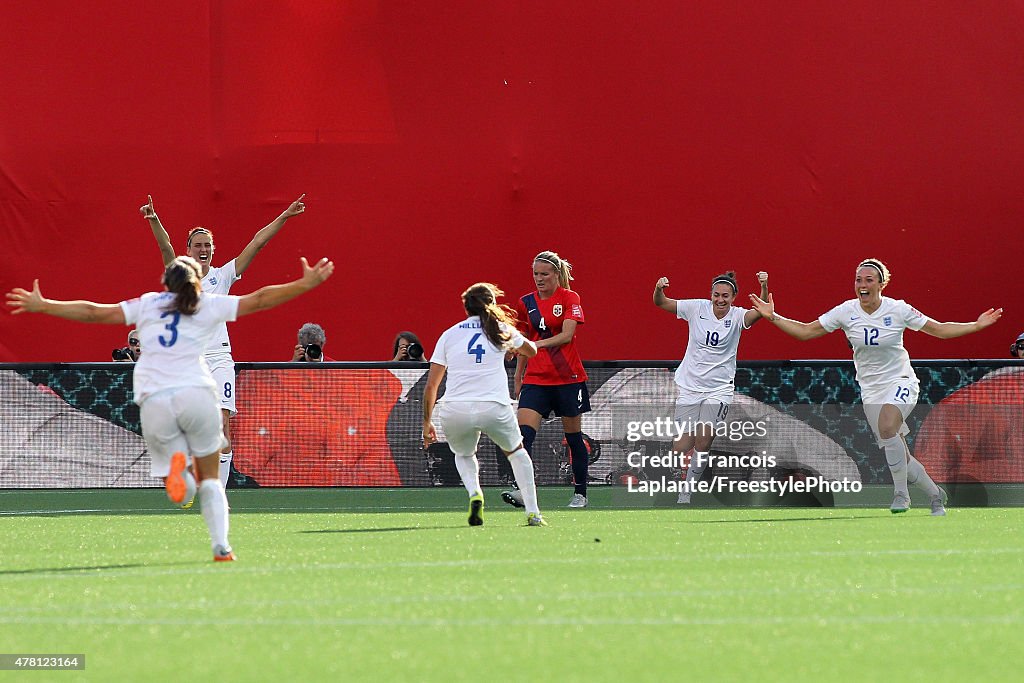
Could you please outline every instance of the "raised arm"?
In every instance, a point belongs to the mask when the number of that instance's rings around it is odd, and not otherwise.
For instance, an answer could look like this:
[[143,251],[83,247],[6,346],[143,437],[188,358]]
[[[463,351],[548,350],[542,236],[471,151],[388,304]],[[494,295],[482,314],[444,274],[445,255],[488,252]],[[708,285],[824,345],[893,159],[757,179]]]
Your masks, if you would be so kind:
[[663,290],[669,285],[669,281],[667,277],[660,277],[656,284],[653,296],[653,301],[656,306],[674,314],[677,314],[677,300],[668,297],[664,295]]
[[423,412],[422,435],[424,447],[428,447],[437,440],[436,430],[431,422],[432,411],[436,403],[439,386],[446,372],[446,366],[435,363],[431,363],[426,385],[423,394]]
[[302,256],[303,277],[288,284],[270,285],[241,297],[239,301],[238,316],[242,316],[272,308],[299,296],[318,286],[332,275],[335,265],[325,257],[313,266],[309,265],[306,259]]
[[249,243],[235,259],[236,273],[240,276],[249,266],[254,258],[266,245],[270,240],[284,225],[290,217],[298,215],[304,212],[305,206],[302,201],[306,194],[303,194],[289,206],[286,210],[269,224],[257,232]]
[[[769,298],[768,277],[768,273],[764,271],[759,271],[757,277],[761,288],[760,299],[767,302]],[[744,326],[748,328],[758,321],[762,316],[755,308],[747,311],[744,316]]]
[[176,257],[168,234],[159,219],[155,211],[152,196],[148,194],[148,203],[140,207],[140,212],[145,219],[149,222],[151,229],[159,247],[165,268]]
[[769,292],[767,302],[753,294],[749,295],[753,307],[760,315],[791,336],[800,340],[809,340],[823,336],[828,333],[817,319],[811,323],[805,323],[785,318],[775,313],[773,297]]
[[947,322],[938,322],[930,319],[920,330],[937,338],[947,339],[954,338],[980,331],[990,326],[999,320],[1003,312],[1003,308],[995,309],[991,308],[981,314],[976,321],[969,323]]
[[100,304],[84,300],[68,301],[52,300],[42,297],[39,287],[39,282],[36,278],[31,291],[20,288],[16,288],[6,294],[7,305],[11,307],[12,314],[29,313],[42,313],[53,316],[83,322],[105,324],[125,324],[124,312],[118,304]]

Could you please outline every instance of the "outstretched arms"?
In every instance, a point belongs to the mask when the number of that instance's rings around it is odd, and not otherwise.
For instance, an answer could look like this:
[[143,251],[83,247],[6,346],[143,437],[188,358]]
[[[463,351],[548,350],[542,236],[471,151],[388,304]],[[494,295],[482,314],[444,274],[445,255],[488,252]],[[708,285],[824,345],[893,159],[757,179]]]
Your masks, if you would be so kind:
[[124,312],[118,304],[100,304],[84,300],[68,301],[53,300],[42,297],[39,287],[39,282],[36,278],[31,291],[20,288],[16,288],[6,294],[7,303],[12,309],[12,314],[29,313],[42,313],[57,317],[83,322],[105,324],[125,324]]
[[[768,277],[768,273],[764,271],[757,272],[757,277],[761,287],[760,299],[767,302],[769,298]],[[744,315],[744,326],[748,328],[758,321],[762,316],[755,308],[747,311]]]
[[777,327],[791,336],[801,340],[809,340],[823,336],[828,333],[817,319],[811,323],[805,323],[785,318],[775,313],[773,296],[769,292],[767,302],[753,294],[749,295],[754,310]]
[[332,275],[334,270],[334,264],[325,257],[311,267],[304,256],[301,258],[303,273],[301,278],[290,283],[267,286],[239,298],[238,316],[242,316],[272,308],[299,296],[318,286]]
[[937,338],[947,339],[954,338],[980,331],[990,326],[999,320],[1003,312],[1003,308],[995,309],[991,308],[981,314],[976,321],[970,323],[940,322],[929,320],[920,330]]
[[236,273],[240,276],[249,266],[255,257],[266,245],[270,240],[284,225],[289,218],[305,212],[305,206],[302,201],[306,194],[303,194],[273,221],[256,233],[250,242],[235,259],[235,265]]
[[145,219],[149,222],[151,229],[159,247],[165,268],[176,257],[168,234],[166,230],[162,225],[155,211],[152,195],[148,195],[148,203],[140,207],[140,212]]

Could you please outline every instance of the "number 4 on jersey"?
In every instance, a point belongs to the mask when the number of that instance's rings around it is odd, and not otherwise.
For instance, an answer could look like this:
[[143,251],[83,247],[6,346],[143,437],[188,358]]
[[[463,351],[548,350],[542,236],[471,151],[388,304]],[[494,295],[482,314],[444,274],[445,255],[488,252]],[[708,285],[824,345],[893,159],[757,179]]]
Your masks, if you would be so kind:
[[468,343],[467,350],[468,354],[477,356],[476,357],[475,363],[482,363],[482,360],[485,350],[482,344],[477,344],[474,348],[474,343],[481,337],[481,333],[475,333]]

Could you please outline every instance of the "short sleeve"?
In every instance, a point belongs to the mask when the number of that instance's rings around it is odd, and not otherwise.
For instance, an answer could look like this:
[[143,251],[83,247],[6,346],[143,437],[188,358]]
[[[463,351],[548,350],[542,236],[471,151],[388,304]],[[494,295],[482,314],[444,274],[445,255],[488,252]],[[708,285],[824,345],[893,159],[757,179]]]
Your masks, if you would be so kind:
[[685,320],[689,320],[698,315],[700,306],[703,300],[695,299],[681,299],[677,301],[677,318]]
[[236,264],[236,260],[233,259],[222,267],[222,273],[229,281],[233,283],[241,279],[242,276],[237,273]]
[[512,308],[516,316],[516,328],[521,332],[525,334],[529,329],[529,322],[526,310],[521,299],[517,298],[513,304]]
[[819,316],[818,321],[827,332],[831,333],[842,327],[843,319],[843,304],[840,304],[829,311]]
[[917,331],[921,330],[931,319],[903,300],[899,301],[897,310],[906,327],[912,330]]
[[565,313],[563,320],[573,320],[580,324],[585,323],[584,315],[579,295],[571,290],[566,290],[566,302],[568,309]]
[[134,326],[138,320],[141,304],[141,298],[136,298],[120,302],[119,305],[123,312],[125,319],[125,324],[128,326]]
[[446,340],[448,336],[448,331],[445,331],[438,340],[433,353],[430,358],[430,362],[436,364],[447,367],[448,365],[445,348],[446,348]]

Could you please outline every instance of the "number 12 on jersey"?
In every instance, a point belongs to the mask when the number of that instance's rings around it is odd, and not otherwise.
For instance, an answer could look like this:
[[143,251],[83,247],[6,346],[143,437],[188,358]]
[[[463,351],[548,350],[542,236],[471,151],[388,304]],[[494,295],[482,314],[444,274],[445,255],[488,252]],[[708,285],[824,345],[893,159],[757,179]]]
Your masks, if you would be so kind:
[[482,363],[482,358],[486,352],[482,344],[476,344],[475,348],[474,345],[481,336],[481,333],[475,333],[468,343],[467,348],[468,354],[476,356],[476,363]]

